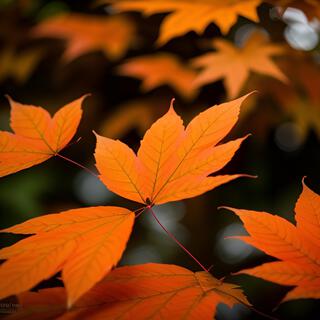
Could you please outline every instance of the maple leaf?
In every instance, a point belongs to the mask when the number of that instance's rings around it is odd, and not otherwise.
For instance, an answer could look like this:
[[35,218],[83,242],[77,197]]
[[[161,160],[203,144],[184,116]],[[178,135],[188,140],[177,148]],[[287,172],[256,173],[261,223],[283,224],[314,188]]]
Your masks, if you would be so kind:
[[296,286],[285,297],[282,301],[304,298],[320,298],[320,255],[319,251],[320,235],[320,196],[315,193],[311,190],[303,183],[303,191],[296,204],[295,211],[296,226],[281,217],[264,212],[260,212],[231,208],[232,211],[239,216],[250,236],[236,237],[280,260],[281,261],[269,262],[253,268],[243,270],[238,273],[251,275],[283,285]]
[[151,1],[147,0],[103,0],[99,3],[111,3],[114,8],[120,11],[140,11],[147,15],[170,12],[170,13],[164,20],[161,26],[158,44],[162,45],[174,37],[180,36],[190,31],[195,31],[201,34],[211,22],[217,24],[223,33],[227,33],[236,22],[239,15],[240,15],[257,22],[259,20],[256,9],[260,4],[262,0],[245,0],[241,1],[235,0],[201,0],[197,1],[189,0],[155,0]]
[[68,306],[70,306],[96,283],[102,279],[120,259],[132,229],[134,220],[134,214],[125,208],[115,207],[91,207],[87,208],[75,209],[56,214],[51,214],[31,219],[25,222],[0,231],[18,234],[34,234],[22,240],[11,246],[0,250],[0,259],[7,259],[0,267],[0,299],[29,290],[41,281],[49,278],[58,272],[62,270],[62,277],[68,296]]
[[145,92],[149,91],[155,88],[166,84],[174,88],[181,96],[187,100],[193,100],[198,93],[198,89],[193,86],[193,83],[196,77],[197,72],[179,60],[177,56],[167,53],[158,53],[153,55],[143,56],[131,59],[118,68],[118,72],[122,75],[135,77],[143,80],[141,87],[141,89]]
[[100,174],[100,178],[109,190],[125,198],[148,205],[159,204],[171,201],[175,201],[196,196],[208,191],[220,185],[244,175],[229,175],[207,176],[221,169],[229,162],[246,137],[223,144],[217,145],[233,127],[238,119],[241,104],[247,96],[245,96],[236,100],[212,107],[201,113],[193,119],[185,130],[181,119],[174,110],[172,103],[168,112],[153,124],[144,136],[137,154],[125,144],[119,141],[96,135],[97,143],[95,152],[96,166]]
[[34,28],[33,35],[37,37],[50,37],[61,38],[67,40],[67,48],[63,57],[65,61],[70,61],[91,51],[95,51],[102,50],[109,59],[114,60],[122,58],[135,41],[136,35],[135,25],[128,17],[119,15],[107,17],[96,16],[72,13],[58,16],[44,21]]
[[228,41],[221,39],[216,39],[212,41],[213,47],[217,49],[217,52],[205,54],[193,60],[192,64],[196,67],[203,68],[193,84],[198,88],[206,84],[214,82],[218,80],[223,79],[229,98],[235,98],[240,92],[242,87],[248,78],[251,71],[255,72],[273,77],[283,82],[287,82],[287,78],[275,64],[271,59],[271,56],[282,54],[285,50],[283,46],[275,44],[270,44],[265,34],[261,32],[253,32],[249,37],[242,48],[235,46]]
[[173,265],[147,263],[145,264],[118,268],[109,273],[104,279],[85,295],[67,312],[63,314],[65,293],[63,288],[44,289],[36,293],[32,292],[23,293],[19,297],[19,302],[22,306],[21,311],[14,315],[12,319],[28,319],[27,315],[32,315],[36,319],[58,319],[62,320],[81,319],[135,319],[140,320],[161,318],[166,319],[213,319],[215,315],[217,304],[222,303],[231,307],[239,303],[250,305],[243,293],[236,285],[225,283],[213,277],[208,272],[198,272],[194,273],[184,268]]
[[14,133],[4,131],[0,131],[0,176],[4,176],[30,167],[37,164],[41,163],[55,155],[67,145],[73,137],[81,120],[82,112],[81,105],[86,95],[59,109],[52,118],[44,108],[28,105],[24,105],[15,101],[8,97],[11,107],[11,127]]

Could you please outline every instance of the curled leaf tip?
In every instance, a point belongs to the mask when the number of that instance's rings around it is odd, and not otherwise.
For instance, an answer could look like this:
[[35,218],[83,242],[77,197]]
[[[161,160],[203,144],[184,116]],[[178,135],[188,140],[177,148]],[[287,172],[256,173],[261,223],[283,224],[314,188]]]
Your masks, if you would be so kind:
[[87,98],[88,97],[92,96],[92,93],[88,93],[84,94],[79,98],[83,100]]
[[255,179],[258,178],[258,175],[252,175],[246,174],[242,174],[242,177],[253,178]]
[[170,104],[169,112],[170,111],[174,111],[174,108],[175,98],[172,98]]
[[6,94],[4,95],[6,99],[7,99],[10,104],[13,102],[15,102],[15,100],[8,94]]
[[216,208],[219,210],[224,209],[232,211],[234,210],[234,208],[226,206],[220,206]]
[[255,95],[253,94],[257,94],[260,92],[258,90],[254,90],[246,94],[239,98],[241,99],[241,98],[245,100],[250,96]]

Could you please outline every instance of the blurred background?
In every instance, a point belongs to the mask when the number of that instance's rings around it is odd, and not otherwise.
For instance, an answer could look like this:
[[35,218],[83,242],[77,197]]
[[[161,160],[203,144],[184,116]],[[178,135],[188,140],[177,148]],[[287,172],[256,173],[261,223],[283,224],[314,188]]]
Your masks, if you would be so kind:
[[[240,17],[227,35],[222,35],[219,28],[212,22],[201,35],[191,32],[175,38],[160,46],[156,44],[161,24],[167,13],[146,17],[137,12],[123,13],[108,5],[95,5],[89,1],[0,0],[0,128],[9,131],[9,105],[4,95],[8,94],[21,103],[41,106],[53,113],[67,103],[87,93],[92,93],[84,102],[84,114],[73,144],[61,153],[95,171],[93,154],[95,146],[93,130],[103,135],[121,140],[137,150],[143,134],[155,120],[167,111],[172,98],[176,97],[175,108],[187,124],[191,118],[212,105],[230,100],[230,91],[221,78],[194,88],[189,84],[202,72],[191,63],[196,58],[216,50],[212,45],[212,39],[224,39],[240,50],[253,33],[260,32],[272,44],[281,47],[282,52],[271,59],[290,81],[282,81],[269,75],[252,72],[237,92],[237,97],[253,90],[259,91],[245,101],[240,121],[226,140],[251,133],[234,158],[221,172],[258,175],[258,179],[239,179],[196,198],[159,206],[154,209],[162,223],[207,267],[212,266],[212,274],[217,277],[223,277],[242,286],[250,302],[259,310],[270,313],[289,289],[248,276],[227,276],[241,269],[254,266],[273,259],[241,242],[224,237],[246,234],[239,219],[226,210],[217,210],[222,205],[276,213],[294,222],[293,208],[302,188],[301,179],[307,175],[306,184],[320,194],[320,150],[319,146],[320,130],[320,22],[318,17],[294,7],[283,9],[264,3],[258,7],[259,23]],[[103,184],[86,172],[58,158],[53,158],[40,165],[0,179],[0,199],[1,229],[40,215],[74,208],[99,205],[119,205],[135,210],[140,206],[110,193]],[[172,263],[197,271],[198,267],[160,228],[150,215],[144,214],[137,219],[134,231],[120,265],[150,262]],[[316,300],[300,300],[281,304],[273,313],[279,319],[319,319],[320,307]],[[242,305],[231,309],[219,306],[217,319],[261,319]],[[17,240],[15,236],[1,235],[1,246],[6,246]],[[59,282],[53,279],[40,285],[42,288]]]

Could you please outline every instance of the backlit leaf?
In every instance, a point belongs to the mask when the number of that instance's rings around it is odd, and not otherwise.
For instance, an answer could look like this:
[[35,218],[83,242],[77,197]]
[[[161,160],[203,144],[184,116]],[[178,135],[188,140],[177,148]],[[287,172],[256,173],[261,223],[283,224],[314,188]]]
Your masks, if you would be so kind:
[[251,72],[256,72],[261,74],[270,76],[284,82],[288,81],[286,77],[271,59],[272,56],[279,55],[284,53],[284,47],[280,45],[269,43],[266,35],[260,32],[253,32],[242,47],[237,47],[228,41],[221,39],[215,39],[212,43],[213,47],[217,49],[218,52],[208,53],[194,59],[192,63],[196,67],[201,68],[201,71],[193,84],[198,87],[223,79],[227,93],[230,98],[234,98],[238,96],[244,84],[247,80]]
[[134,42],[136,37],[136,31],[133,22],[128,18],[124,16],[112,16],[108,17],[88,15],[77,13],[61,15],[48,19],[36,26],[32,34],[37,37],[49,37],[65,39],[67,42],[67,48],[64,54],[64,60],[70,61],[80,56],[92,51],[97,51],[101,50],[109,59],[114,60],[122,58]]
[[187,100],[193,100],[199,91],[192,85],[195,79],[197,74],[194,70],[187,65],[182,63],[177,56],[166,53],[158,53],[148,56],[143,56],[131,59],[120,66],[118,70],[121,75],[124,75],[138,78],[142,80],[141,90],[146,92],[163,85],[168,85],[174,89],[183,97]]
[[208,176],[225,166],[232,158],[243,139],[236,140],[227,144],[217,145],[228,133],[237,122],[241,105],[246,96],[236,100],[209,108],[194,118],[185,130],[181,119],[174,110],[172,105],[167,113],[153,124],[142,140],[137,155],[124,143],[97,135],[97,144],[95,152],[96,165],[101,179],[110,190],[125,198],[145,204],[158,204],[193,197],[201,194],[229,181],[237,178],[242,175]]
[[56,112],[52,118],[44,108],[28,105],[24,105],[9,98],[11,109],[11,127],[14,133],[4,131],[0,131],[0,176],[8,175],[40,163],[54,156],[68,144],[73,137],[81,120],[82,112],[81,105],[85,97],[85,96],[68,104]]
[[111,3],[114,8],[123,11],[139,11],[147,15],[159,13],[165,13],[169,12],[169,14],[164,20],[161,27],[158,44],[163,44],[175,37],[183,35],[190,31],[195,31],[200,34],[204,32],[205,28],[212,22],[218,25],[223,33],[227,33],[237,20],[238,16],[243,16],[254,21],[258,22],[258,17],[256,9],[260,4],[262,0],[245,0],[241,1],[235,0],[227,0],[223,1],[217,0],[200,0],[198,1],[188,0],[102,0],[99,3]]
[[105,276],[120,259],[125,248],[134,222],[134,214],[126,209],[118,207],[89,207],[91,208],[76,209],[56,214],[47,215],[35,218],[1,231],[19,234],[35,234],[11,246],[0,250],[0,259],[8,259],[0,267],[0,299],[29,290],[40,282],[53,276],[57,272],[62,271],[62,278],[66,288],[68,297],[68,305],[72,305],[75,301]]
[[320,4],[318,0],[267,0],[267,2],[269,2],[274,5],[278,6],[281,15],[282,14],[283,14],[287,8],[293,8],[302,10],[310,21],[315,18],[320,18]]
[[286,295],[283,301],[304,298],[320,298],[320,255],[319,251],[320,241],[319,237],[320,223],[320,196],[316,194],[303,183],[303,191],[298,200],[295,208],[297,224],[296,226],[282,218],[268,213],[237,209],[230,209],[239,216],[250,236],[239,238],[252,245],[268,254],[273,256],[280,260],[280,261],[266,263],[256,267],[242,270],[238,273],[248,274],[283,285],[290,285],[296,287]]
[[60,313],[59,320],[84,319],[135,319],[139,320],[154,319],[199,319],[210,320],[214,318],[217,305],[221,303],[228,305],[230,308],[239,303],[249,304],[241,290],[236,286],[216,279],[206,272],[198,272],[194,273],[184,268],[173,265],[157,264],[145,264],[114,269],[108,276],[85,295],[67,312],[63,314],[63,306],[60,301],[64,294],[63,288],[58,288],[41,290],[37,293],[33,292],[25,293],[18,298],[23,307],[20,314],[14,315],[13,319],[21,319],[28,311],[39,318],[43,315],[45,319],[52,319]]

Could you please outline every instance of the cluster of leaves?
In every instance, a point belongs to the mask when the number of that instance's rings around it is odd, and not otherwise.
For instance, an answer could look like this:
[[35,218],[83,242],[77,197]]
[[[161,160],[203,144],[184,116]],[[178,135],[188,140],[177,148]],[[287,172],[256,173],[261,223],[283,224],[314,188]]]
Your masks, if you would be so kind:
[[[263,30],[254,30],[239,46],[226,39],[212,39],[206,44],[209,51],[185,62],[173,53],[159,52],[129,59],[117,67],[117,74],[141,79],[141,91],[146,92],[163,85],[169,85],[186,101],[194,101],[204,86],[223,79],[227,97],[233,100],[207,109],[192,119],[186,128],[174,109],[173,100],[167,113],[160,118],[146,131],[137,153],[119,140],[114,140],[125,128],[106,124],[103,133],[106,137],[96,134],[95,160],[99,178],[111,192],[143,205],[134,212],[122,207],[108,206],[81,208],[37,217],[1,231],[7,233],[27,235],[23,240],[0,250],[0,259],[6,260],[0,267],[0,299],[16,294],[22,307],[11,319],[110,319],[118,318],[149,319],[155,318],[176,319],[213,319],[217,305],[222,302],[230,307],[238,303],[251,307],[241,289],[236,286],[217,279],[161,224],[153,210],[153,206],[198,196],[223,184],[241,177],[251,177],[245,174],[213,175],[228,164],[247,136],[224,143],[220,143],[238,121],[241,105],[248,95],[236,98],[248,89],[247,82],[252,71],[273,78],[267,88],[280,103],[290,111],[306,132],[311,124],[316,130],[320,123],[315,115],[306,120],[303,113],[295,113],[294,104],[306,105],[290,81],[298,77],[297,84],[306,93],[304,99],[310,100],[318,115],[319,92],[315,88],[319,75],[310,60],[300,54],[293,54],[287,46],[272,42]],[[30,38],[52,37],[65,39],[66,47],[62,59],[66,64],[89,52],[100,50],[111,61],[121,60],[140,41],[134,20],[124,12],[137,11],[147,15],[167,13],[162,23],[156,45],[162,46],[192,30],[201,35],[210,23],[216,24],[225,36],[241,16],[258,23],[257,8],[262,4],[261,0],[234,1],[144,0],[102,0],[98,4],[107,4],[120,13],[106,17],[71,13],[45,20],[31,29]],[[297,227],[280,217],[266,213],[232,208],[242,221],[250,236],[238,238],[280,260],[238,272],[255,276],[283,285],[295,286],[282,301],[320,297],[320,269],[319,242],[320,197],[305,186],[296,206]],[[78,164],[59,153],[72,141],[81,120],[84,96],[58,110],[53,117],[43,108],[19,103],[8,97],[11,107],[11,127],[13,132],[0,131],[0,177],[5,176],[41,163],[54,156]],[[163,264],[146,264],[115,268],[121,258],[131,234],[136,217],[143,213],[152,215],[160,225],[198,264],[204,271],[194,273],[179,266]],[[0,65],[7,66],[0,73],[0,78],[13,74],[21,83],[25,80],[41,58],[43,51],[22,55],[11,48],[0,55]],[[112,124],[124,118],[124,112],[131,111],[125,117],[125,127],[136,124],[142,133],[147,129],[146,122],[151,124],[154,119],[147,102],[129,104],[114,116]],[[311,19],[320,17],[319,1],[269,0],[268,4],[277,5],[279,16],[289,7],[299,8]],[[64,287],[49,288],[35,292],[29,291],[42,281],[54,276],[60,271]],[[273,60],[273,56],[286,56],[290,51],[290,57],[278,65]],[[304,61],[303,73],[291,68],[297,61]],[[259,88],[260,78],[253,84]]]
[[[121,196],[145,205],[136,211],[140,213],[149,209],[153,215],[152,207],[159,204],[197,196],[220,185],[245,175],[228,175],[208,176],[225,166],[235,154],[244,138],[217,145],[237,122],[241,105],[246,96],[230,102],[209,108],[194,118],[185,129],[181,119],[174,110],[172,103],[168,112],[162,117],[146,132],[137,155],[126,145],[119,141],[97,135],[97,143],[95,152],[96,166],[100,174],[99,177],[108,189]],[[127,209],[109,206],[84,208],[38,217],[1,231],[18,234],[32,235],[9,247],[0,250],[0,258],[8,260],[0,266],[0,298],[24,292],[32,288],[41,281],[50,278],[61,270],[67,296],[67,306],[77,308],[76,302],[87,305],[95,291],[89,292],[87,297],[83,295],[105,276],[120,260],[133,227],[135,215]],[[140,310],[147,302],[150,314],[146,311],[142,316],[147,318],[158,312],[149,304],[159,283],[159,277],[165,277],[171,274],[177,277],[177,281],[170,281],[168,287],[163,287],[161,293],[155,299],[157,304],[172,304],[171,308],[166,309],[167,316],[190,317],[200,313],[201,317],[212,318],[215,312],[215,306],[220,302],[224,302],[231,306],[235,303],[246,301],[244,295],[232,285],[225,284],[210,276],[208,272],[194,274],[189,271],[173,266],[146,265],[148,266],[130,267],[114,271],[107,280],[125,277],[136,280],[123,292],[123,284],[116,282],[114,293],[119,291],[119,297],[113,296],[111,301],[103,300],[106,309],[103,313],[114,315],[123,313],[133,303],[132,313],[136,319]],[[16,172],[44,161],[53,156],[62,156],[58,153],[73,137],[81,117],[81,105],[83,97],[58,110],[53,118],[41,107],[22,105],[10,99],[11,107],[11,126],[15,133],[1,132],[0,141],[0,162],[3,176]],[[143,280],[150,284],[149,292],[136,291],[139,287],[144,288]],[[181,310],[176,308],[175,298],[183,300]],[[114,303],[115,299],[120,301],[116,309],[107,307],[109,303]],[[140,304],[140,299],[136,302],[133,298],[145,296],[146,301]],[[109,290],[100,283],[95,290]],[[51,291],[43,291],[44,296],[50,299]],[[128,302],[122,306],[125,291]],[[54,313],[65,309],[60,305]],[[98,314],[103,311],[99,306]],[[77,318],[78,313],[71,312]],[[62,295],[54,290],[54,294]]]
[[[318,79],[319,67],[314,52],[298,53],[281,42],[275,42],[262,26],[259,10],[261,6],[274,6],[280,20],[287,7],[301,9],[311,22],[318,18],[320,9],[319,2],[315,0],[257,0],[233,1],[203,0],[194,2],[189,0],[150,1],[146,0],[101,0],[96,2],[96,7],[105,6],[114,14],[106,16],[67,12],[49,18],[43,19],[28,32],[29,41],[46,38],[65,39],[65,50],[61,61],[66,63],[90,52],[100,51],[111,61],[121,62],[115,69],[115,74],[142,79],[141,89],[143,93],[165,85],[171,86],[187,103],[194,101],[202,88],[223,79],[226,94],[231,100],[255,88],[261,92],[261,101],[268,92],[276,99],[284,114],[296,122],[304,137],[311,128],[319,134],[319,117],[305,117],[306,112],[299,111],[303,108],[319,115],[319,111],[308,91],[309,86],[316,88],[315,83],[301,83],[300,78],[292,75],[292,70],[307,59],[318,72],[314,72]],[[0,80],[11,76],[19,82],[25,81],[31,74],[45,54],[46,48],[20,49],[18,43],[0,52]],[[156,45],[161,51],[153,54],[138,56],[122,62],[129,50],[142,48],[143,44],[136,21],[129,13],[139,12],[146,16],[158,14],[166,14],[161,24]],[[200,35],[204,34],[207,27],[213,23],[218,27],[222,35],[229,36],[228,40],[220,38],[207,39],[206,44],[199,42],[198,49],[207,51],[186,61],[175,53],[167,52],[167,45],[191,31]],[[235,39],[234,25],[239,21],[239,16],[260,25],[256,28],[252,23],[250,31],[243,31],[242,39]],[[289,95],[292,90],[295,94],[294,99],[277,99],[277,92],[267,90],[269,86],[274,87],[282,87]],[[32,5],[23,3],[19,5],[30,12]],[[259,73],[260,77],[254,78],[253,73]],[[275,62],[272,58],[277,56],[279,61]],[[264,86],[265,81],[271,82],[268,86]],[[295,60],[289,58],[296,55]],[[303,72],[308,77],[308,71]]]
[[[0,258],[8,260],[0,266],[0,298],[20,293],[21,303],[28,308],[14,317],[46,313],[47,319],[61,315],[61,319],[93,317],[97,318],[122,316],[129,308],[131,316],[143,319],[155,316],[159,312],[165,317],[212,318],[217,304],[221,302],[231,305],[240,302],[248,304],[244,295],[235,287],[211,277],[207,271],[196,273],[171,265],[150,264],[116,269],[100,282],[120,260],[134,224],[134,213],[124,208],[108,206],[78,209],[42,216],[3,230],[10,233],[32,235],[10,247],[0,250]],[[152,210],[154,205],[196,196],[243,175],[207,176],[226,165],[240,146],[244,138],[217,145],[237,121],[241,104],[246,97],[210,108],[193,119],[185,130],[180,118],[172,108],[146,132],[137,155],[126,145],[119,141],[97,135],[96,165],[103,183],[112,191],[126,198],[144,204],[137,212],[148,210],[157,218]],[[304,185],[304,190],[296,206],[297,228],[280,217],[248,210],[233,209],[242,220],[251,237],[239,237],[244,241],[282,260],[240,271],[285,285],[298,286],[286,296],[285,300],[310,297],[319,298],[319,281],[320,275],[318,245],[319,232],[320,198]],[[73,136],[81,118],[81,98],[60,109],[52,119],[43,108],[19,104],[11,100],[11,125],[15,133],[1,132],[1,144],[0,162],[3,169],[2,176],[24,169],[57,155]],[[44,290],[37,293],[23,293],[45,279],[51,277],[61,270],[66,292],[62,288]],[[52,300],[60,302],[52,306]],[[166,277],[171,277],[166,286]],[[65,295],[69,311],[65,306]]]

